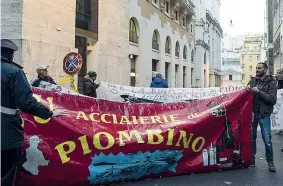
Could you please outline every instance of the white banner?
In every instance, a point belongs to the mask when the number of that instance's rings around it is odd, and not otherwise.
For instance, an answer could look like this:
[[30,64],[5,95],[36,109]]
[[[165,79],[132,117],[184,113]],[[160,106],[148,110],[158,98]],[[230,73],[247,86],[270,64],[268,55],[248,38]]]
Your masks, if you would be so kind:
[[272,117],[272,125],[273,129],[283,129],[283,89],[281,89],[277,91],[277,102],[275,106],[274,107],[274,113]]
[[61,86],[52,84],[48,82],[42,81],[41,81],[39,85],[40,86],[36,88],[41,89],[48,91],[52,91],[57,92],[60,94],[62,93],[63,94],[68,94],[80,96],[84,96],[74,91],[67,88],[65,88]]
[[[167,88],[165,89],[159,88],[135,87],[119,85],[103,82],[102,81],[98,90],[98,98],[101,99],[115,101],[123,102],[124,100],[120,95],[128,95],[132,97],[154,101],[159,102],[174,102],[190,100],[212,98],[210,97],[220,96],[227,93],[231,93],[237,91],[247,88],[243,86],[231,85],[222,87],[202,88]],[[271,117],[272,121],[272,129],[275,130],[283,129],[283,89],[279,89],[277,93],[277,102],[274,108],[274,112]],[[39,89],[43,89],[49,91],[53,91],[64,94],[70,94],[80,96],[85,96],[83,95],[63,87],[45,82],[42,82]]]
[[222,95],[226,93],[230,93],[247,88],[244,86],[233,85],[221,87],[201,88],[159,88],[139,87],[135,87],[119,85],[109,83],[105,82],[101,82],[100,86],[98,89],[98,98],[103,99],[121,102],[125,100],[120,95],[128,95],[132,97],[142,99],[154,101],[159,102],[169,102],[184,101],[200,99],[204,99]]

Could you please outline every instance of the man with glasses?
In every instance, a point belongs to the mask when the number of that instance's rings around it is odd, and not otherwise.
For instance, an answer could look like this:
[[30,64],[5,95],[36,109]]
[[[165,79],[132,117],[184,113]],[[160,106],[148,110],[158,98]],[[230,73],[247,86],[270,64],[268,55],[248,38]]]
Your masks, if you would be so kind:
[[268,67],[266,63],[257,63],[256,70],[256,77],[253,77],[249,83],[250,91],[254,94],[253,109],[252,133],[252,161],[250,165],[251,167],[255,167],[255,157],[257,149],[256,146],[257,131],[258,125],[260,125],[262,136],[265,146],[266,155],[266,159],[268,163],[270,173],[271,172],[275,172],[276,170],[273,160],[273,148],[271,138],[271,119],[270,117],[273,112],[274,105],[276,104],[277,98],[277,86],[276,80],[272,77],[267,75]]
[[48,66],[44,65],[39,65],[41,66],[38,66],[36,70],[38,75],[38,77],[37,77],[30,82],[30,84],[34,87],[41,87],[42,82],[45,82],[50,83],[56,85],[56,83],[53,78],[48,75]]

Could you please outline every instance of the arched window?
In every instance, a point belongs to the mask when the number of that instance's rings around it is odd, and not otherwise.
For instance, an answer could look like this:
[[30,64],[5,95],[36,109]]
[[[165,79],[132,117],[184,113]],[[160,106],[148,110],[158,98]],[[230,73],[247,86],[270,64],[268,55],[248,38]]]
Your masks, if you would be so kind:
[[187,59],[187,48],[188,47],[184,46],[183,53],[183,59]]
[[155,30],[153,34],[152,41],[152,48],[156,50],[159,50],[159,34],[157,30]]
[[175,56],[179,57],[180,55],[180,46],[178,40],[176,43],[175,52]]
[[184,23],[182,23],[184,28],[185,26],[186,28],[186,18],[185,15],[182,19],[182,22]]
[[206,52],[204,54],[204,63],[205,65],[207,61]]
[[130,19],[129,28],[129,41],[131,42],[138,43],[138,28],[137,21],[133,18]]
[[167,36],[166,41],[165,49],[165,53],[170,54],[171,54],[171,41],[169,36]]
[[191,53],[191,61],[193,64],[194,60],[194,50],[192,50]]

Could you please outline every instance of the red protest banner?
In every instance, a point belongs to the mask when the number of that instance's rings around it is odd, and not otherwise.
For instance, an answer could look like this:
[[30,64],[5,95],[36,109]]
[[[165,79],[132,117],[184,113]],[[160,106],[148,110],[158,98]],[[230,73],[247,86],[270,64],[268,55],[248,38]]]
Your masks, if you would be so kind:
[[65,109],[69,111],[67,116],[48,120],[44,120],[24,113],[25,143],[25,148],[27,156],[27,162],[22,166],[26,169],[20,180],[21,185],[90,185],[144,179],[150,177],[169,176],[194,173],[208,172],[247,167],[251,159],[251,139],[252,97],[249,92],[244,90],[219,97],[209,99],[186,102],[162,104],[134,104],[113,102],[65,94],[63,95],[34,89],[35,97],[41,102],[47,105],[52,109]]

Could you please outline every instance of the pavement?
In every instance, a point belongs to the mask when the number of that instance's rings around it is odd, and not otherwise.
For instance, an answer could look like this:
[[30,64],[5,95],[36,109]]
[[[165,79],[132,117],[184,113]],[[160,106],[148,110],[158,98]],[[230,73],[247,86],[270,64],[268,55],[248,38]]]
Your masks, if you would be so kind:
[[272,136],[274,155],[274,160],[277,170],[274,174],[268,171],[268,166],[265,159],[265,148],[259,131],[257,141],[257,152],[256,167],[244,169],[211,173],[190,175],[185,175],[181,176],[162,178],[158,179],[154,179],[115,185],[118,186],[228,186],[226,185],[235,186],[283,186],[283,152],[280,151],[283,147],[283,135],[274,135]]

